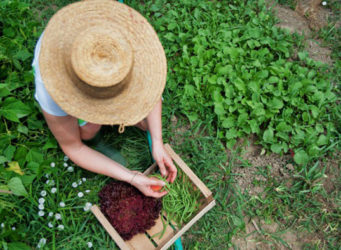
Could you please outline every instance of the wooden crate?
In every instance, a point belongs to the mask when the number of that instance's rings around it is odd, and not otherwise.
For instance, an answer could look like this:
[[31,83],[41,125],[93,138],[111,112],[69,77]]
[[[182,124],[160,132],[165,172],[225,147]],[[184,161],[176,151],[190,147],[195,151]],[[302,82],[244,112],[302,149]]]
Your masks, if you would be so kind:
[[[135,235],[131,240],[124,241],[121,237],[108,221],[97,205],[92,206],[91,210],[96,217],[112,238],[121,249],[126,250],[143,250],[166,249],[168,248],[180,237],[197,221],[206,213],[215,206],[215,201],[213,198],[212,193],[176,153],[172,149],[169,144],[165,144],[165,148],[167,152],[173,160],[176,165],[186,174],[196,188],[201,192],[203,199],[201,199],[201,203],[197,214],[193,216],[191,220],[180,228],[176,228],[174,223],[168,224],[165,233],[161,239],[157,237],[151,238],[151,236],[159,232],[163,229],[163,225],[160,216],[157,220],[155,225],[144,233]],[[157,166],[155,162],[143,173],[146,175],[153,173]],[[161,215],[165,218],[166,215]]]

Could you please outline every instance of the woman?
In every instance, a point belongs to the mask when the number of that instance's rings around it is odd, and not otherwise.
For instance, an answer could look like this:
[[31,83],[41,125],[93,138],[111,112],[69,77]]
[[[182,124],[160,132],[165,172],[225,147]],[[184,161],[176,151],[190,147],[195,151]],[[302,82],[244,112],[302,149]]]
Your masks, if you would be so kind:
[[[167,192],[156,192],[151,189],[151,185],[165,186],[164,181],[158,181],[147,177],[138,172],[130,170],[84,144],[82,140],[88,140],[94,137],[103,124],[120,124],[119,132],[123,132],[125,126],[134,125],[144,130],[149,130],[152,140],[152,154],[160,169],[162,175],[167,177],[167,181],[173,182],[176,177],[176,168],[163,147],[161,113],[162,107],[161,96],[166,80],[166,60],[162,46],[153,28],[139,13],[127,6],[114,1],[106,0],[94,0],[74,3],[63,8],[52,17],[36,46],[33,66],[35,71],[36,99],[40,105],[48,126],[66,155],[76,164],[84,169],[130,183],[146,195],[158,198],[163,196]],[[87,121],[82,127],[78,123],[78,118]]]

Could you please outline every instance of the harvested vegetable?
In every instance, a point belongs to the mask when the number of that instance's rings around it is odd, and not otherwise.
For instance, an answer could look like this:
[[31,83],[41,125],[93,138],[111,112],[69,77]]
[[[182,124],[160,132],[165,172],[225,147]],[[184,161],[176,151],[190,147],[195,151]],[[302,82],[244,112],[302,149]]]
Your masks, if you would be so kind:
[[172,183],[168,183],[165,178],[158,174],[151,175],[151,177],[157,178],[164,181],[166,184],[162,190],[168,191],[168,194],[163,197],[162,200],[163,211],[167,214],[167,221],[165,221],[161,215],[161,219],[163,224],[163,231],[159,232],[152,236],[153,237],[159,236],[159,239],[161,239],[165,233],[166,227],[170,221],[174,221],[180,229],[182,224],[187,223],[191,218],[195,214],[199,208],[199,204],[200,192],[194,189],[192,183],[188,178],[183,172],[179,171],[177,179]]
[[199,208],[199,204],[200,192],[194,189],[194,187],[192,183],[189,179],[183,172],[179,171],[177,179],[171,184],[166,185],[166,189],[169,193],[163,197],[162,201],[163,209],[167,214],[167,218],[177,223],[177,225],[179,228],[182,224],[187,223],[196,212]]
[[[154,191],[158,192],[162,190],[163,186],[155,185],[151,185],[151,189]],[[161,179],[155,176],[150,176],[151,178],[156,180],[160,180]]]
[[124,240],[128,240],[138,233],[142,233],[151,228],[155,223],[155,221],[159,216],[162,206],[161,200],[150,197],[147,197],[134,187],[124,182],[116,181],[104,186],[99,193],[101,211],[102,211],[112,225]]

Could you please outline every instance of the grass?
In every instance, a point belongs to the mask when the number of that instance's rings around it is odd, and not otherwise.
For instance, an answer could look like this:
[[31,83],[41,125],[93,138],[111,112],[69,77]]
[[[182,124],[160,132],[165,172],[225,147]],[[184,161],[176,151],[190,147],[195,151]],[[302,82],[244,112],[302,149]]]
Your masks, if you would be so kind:
[[[208,113],[204,115],[205,119],[189,122],[177,103],[182,93],[166,88],[164,95],[165,100],[163,109],[164,139],[182,156],[185,161],[213,192],[218,204],[187,232],[182,240],[186,249],[214,249],[239,248],[236,239],[252,239],[265,247],[289,246],[292,242],[286,240],[284,236],[289,232],[301,235],[306,241],[301,245],[302,249],[336,249],[340,244],[340,192],[341,188],[340,161],[334,164],[321,160],[310,165],[297,167],[292,170],[286,169],[287,178],[273,175],[270,166],[259,166],[255,171],[251,187],[261,187],[263,191],[252,195],[237,184],[237,170],[241,168],[255,169],[252,165],[241,158],[241,151],[237,148],[228,152],[219,139],[214,116]],[[16,124],[12,126],[7,119],[2,118],[0,140],[2,153],[10,158],[12,150],[8,145],[14,145],[16,150],[11,159],[18,161],[20,166],[25,166],[24,171],[32,175],[23,159],[34,148],[31,154],[31,159],[42,158],[33,183],[25,185],[28,194],[27,198],[10,195],[0,194],[0,223],[4,223],[4,227],[0,229],[0,246],[4,249],[30,249],[27,245],[34,248],[42,237],[47,239],[45,249],[86,249],[88,242],[92,242],[94,249],[116,249],[115,245],[109,236],[89,211],[83,211],[86,202],[97,203],[97,193],[109,178],[87,172],[75,166],[73,172],[68,172],[64,165],[64,156],[46,126],[32,98],[26,100],[36,110],[22,124],[30,128],[28,134],[17,134],[17,130],[25,131]],[[150,165],[151,159],[145,133],[135,128],[128,128],[123,135],[117,134],[117,128],[106,127],[103,131],[105,135],[105,140],[122,153],[128,161],[128,168],[142,170]],[[32,10],[39,15],[36,37],[40,34],[51,15],[58,9],[73,1],[26,1]],[[335,62],[334,73],[340,80],[339,31],[331,24],[319,34],[327,44],[333,46]],[[42,190],[48,191],[45,197],[45,217],[39,217],[38,201]],[[21,86],[18,90],[16,97],[29,98],[32,91],[32,85],[26,89]],[[61,220],[56,220],[47,216],[48,212],[61,213]],[[5,183],[10,171],[3,171],[0,177],[2,187]],[[86,181],[74,189],[71,184],[85,177]],[[33,51],[35,36],[27,45],[30,52]],[[143,9],[144,4],[130,1],[130,5]],[[268,230],[268,225],[279,225],[275,231]],[[55,186],[46,184],[47,179],[54,180]],[[340,107],[330,115],[340,115]],[[52,160],[57,165],[53,168],[49,167]],[[57,193],[50,193],[53,187],[57,187]],[[58,230],[57,225],[64,225],[64,230]],[[84,197],[78,197],[78,192],[83,192]],[[42,144],[45,145],[40,156],[37,152],[41,152]],[[334,146],[334,151],[339,150],[339,145]],[[66,207],[60,207],[60,202],[64,202]],[[54,224],[53,229],[48,226],[49,222]],[[20,72],[13,66],[13,72]],[[258,231],[252,223],[252,220],[258,227]],[[24,242],[27,246],[21,245],[17,242]],[[176,50],[168,42],[169,48]],[[6,136],[10,136],[12,140],[8,140]],[[328,189],[327,184],[333,186]],[[84,191],[91,190],[90,194]]]

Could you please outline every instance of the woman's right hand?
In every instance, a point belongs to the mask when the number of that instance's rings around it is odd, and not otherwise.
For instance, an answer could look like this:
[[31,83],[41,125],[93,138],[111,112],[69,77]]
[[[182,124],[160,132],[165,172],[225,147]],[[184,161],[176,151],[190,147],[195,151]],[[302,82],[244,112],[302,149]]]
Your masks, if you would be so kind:
[[156,198],[160,198],[168,193],[167,192],[167,191],[160,192],[152,190],[151,186],[165,186],[165,183],[161,180],[157,180],[153,178],[150,178],[137,171],[133,171],[134,175],[130,184],[134,186],[141,191],[144,195]]

